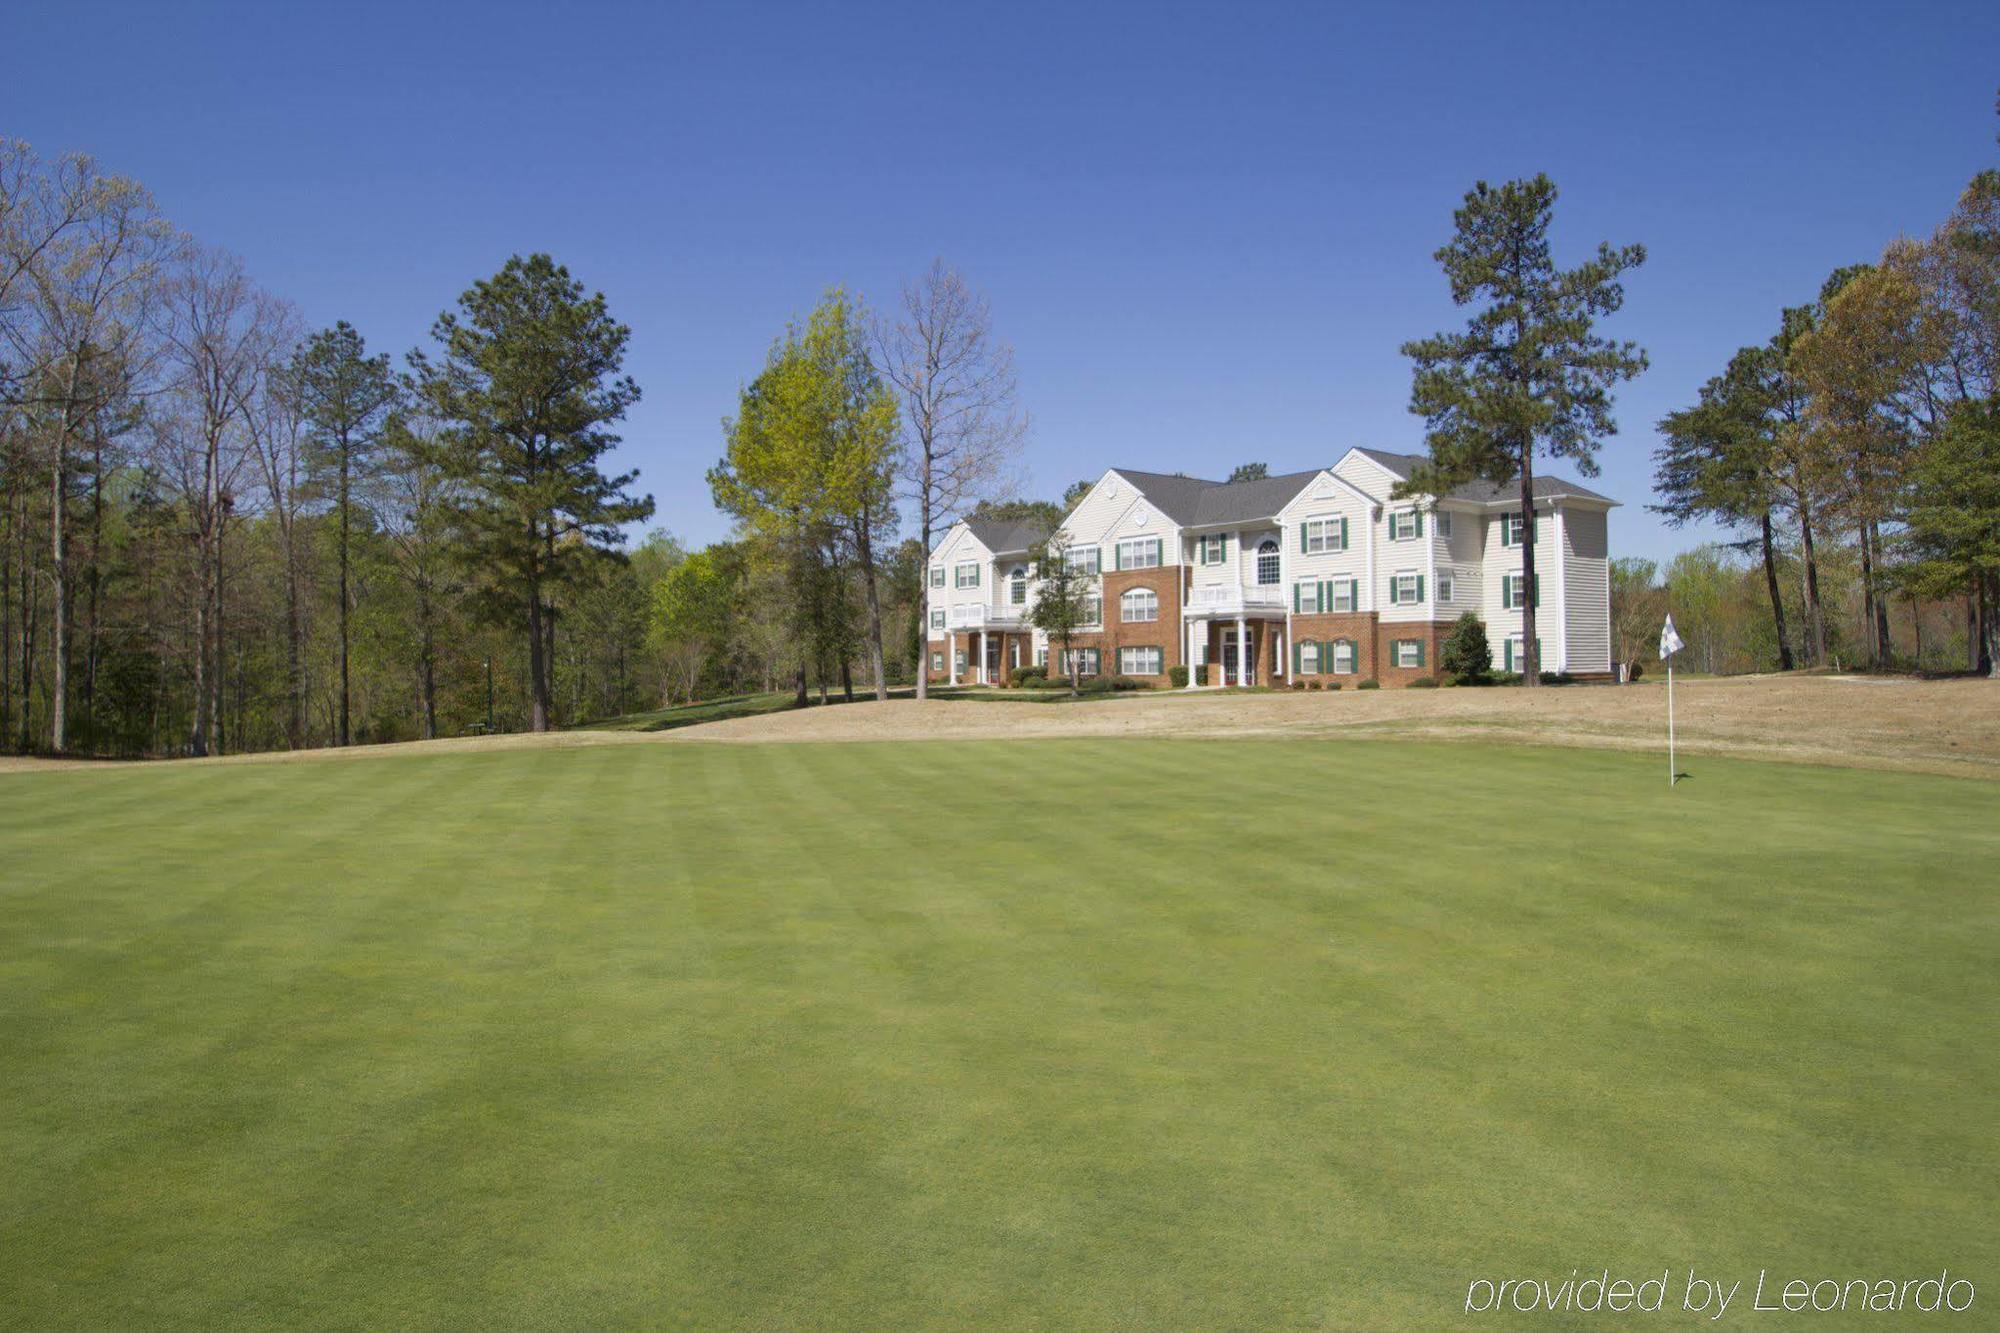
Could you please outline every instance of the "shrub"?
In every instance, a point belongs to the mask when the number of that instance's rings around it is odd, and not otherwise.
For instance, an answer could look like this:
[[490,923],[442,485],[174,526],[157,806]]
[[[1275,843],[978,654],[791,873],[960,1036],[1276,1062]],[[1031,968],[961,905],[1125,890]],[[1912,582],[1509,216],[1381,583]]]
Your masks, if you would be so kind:
[[1458,618],[1442,644],[1439,655],[1439,663],[1443,670],[1462,682],[1474,683],[1484,679],[1491,673],[1492,655],[1484,623],[1476,613],[1466,612]]
[[1409,682],[1409,688],[1423,689],[1430,688],[1437,688],[1438,683],[1435,679],[1428,677],[1422,677]]
[[1173,666],[1168,669],[1168,677],[1170,685],[1176,688],[1184,688],[1188,682],[1188,668],[1184,666]]
[[1209,685],[1209,669],[1206,663],[1194,667],[1194,678],[1197,685]]
[[1294,678],[1291,683],[1292,690],[1303,690],[1307,688],[1307,682],[1301,679]]
[[1318,690],[1322,688],[1322,681],[1315,679],[1307,681],[1305,687],[1312,690]]
[[1326,689],[1333,691],[1337,691],[1343,689],[1343,683],[1338,680],[1333,680],[1326,683]]
[[1025,666],[1012,671],[1010,679],[1012,687],[1017,688],[1039,687],[1045,684],[1048,678],[1047,668],[1043,666]]
[[1628,680],[1634,682],[1640,679],[1643,674],[1644,669],[1642,663],[1635,659],[1630,665]]
[[1540,683],[1547,685],[1567,685],[1573,683],[1574,677],[1568,672],[1542,672],[1539,677]]
[[1381,688],[1378,680],[1373,678],[1367,678],[1358,682],[1356,688],[1362,690],[1373,690]]

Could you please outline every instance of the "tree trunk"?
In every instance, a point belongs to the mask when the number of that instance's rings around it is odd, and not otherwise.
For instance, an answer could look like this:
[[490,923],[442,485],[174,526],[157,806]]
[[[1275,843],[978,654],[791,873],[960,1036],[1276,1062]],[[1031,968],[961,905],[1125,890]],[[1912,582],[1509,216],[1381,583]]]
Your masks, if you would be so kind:
[[94,750],[98,749],[97,726],[97,683],[100,655],[100,621],[103,578],[101,552],[103,536],[103,441],[99,433],[93,453],[92,468],[92,501],[90,539],[90,560],[86,574],[88,627],[87,632],[83,689],[85,745]]
[[1880,653],[1875,631],[1877,603],[1877,593],[1869,524],[1865,521],[1860,525],[1858,545],[1861,562],[1863,601],[1863,634],[1868,660],[1871,665],[1886,666],[1886,662]]
[[68,575],[66,518],[68,478],[69,407],[66,403],[57,431],[51,471],[51,490],[50,545],[52,568],[52,612],[51,635],[52,664],[51,749],[60,755],[67,747],[68,637]]
[[930,588],[929,559],[932,518],[931,460],[927,448],[922,471],[920,503],[921,576],[919,601],[917,611],[919,620],[918,655],[914,697],[921,702],[928,699],[928,639],[930,619]]
[[1801,505],[1800,518],[1806,610],[1812,665],[1823,666],[1828,658],[1824,616],[1820,596],[1815,546],[1810,511]]
[[1767,507],[1761,514],[1761,549],[1768,596],[1770,600],[1779,652],[1780,670],[1788,672],[1794,670],[1795,664],[1789,640],[1782,597],[1775,562],[1772,517]]
[[531,576],[528,588],[528,631],[531,704],[530,731],[540,734],[549,730],[550,705],[544,656],[546,649],[544,634],[542,601],[540,596],[539,581]]
[[1886,668],[1893,663],[1893,646],[1889,617],[1889,595],[1887,589],[1880,585],[1881,537],[1879,523],[1871,521],[1868,526],[1867,544],[1877,584],[1875,591],[1875,617],[1874,630],[1880,662]]
[[[872,547],[872,524],[865,513],[856,526],[857,552],[861,565],[865,603],[869,620],[869,630],[866,645],[874,681],[875,696],[878,701],[887,701],[888,695],[886,682],[881,613],[876,570]],[[852,700],[851,681],[848,686],[848,698]]]
[[344,748],[351,744],[350,701],[349,597],[350,593],[349,553],[350,533],[350,463],[348,446],[343,438],[340,447],[338,494],[339,523],[338,528],[338,654],[339,693],[336,746]]
[[1967,669],[1975,673],[1981,671],[1981,639],[1980,635],[1981,619],[1979,610],[1980,594],[1977,583],[1967,591],[1965,601],[1966,621]]
[[420,647],[419,678],[423,723],[423,736],[426,741],[437,737],[435,662],[436,656],[433,612],[427,587],[420,586],[418,590],[418,609],[420,624]]
[[844,701],[850,703],[854,701],[854,695],[851,663],[843,657],[840,671]]
[[2000,678],[2000,578],[1990,574],[1981,579],[1982,589],[1980,612],[1980,660],[1977,669],[1990,678]]
[[796,671],[795,682],[795,706],[802,709],[808,705],[807,667],[802,659]]
[[1522,541],[1522,562],[1524,581],[1521,610],[1523,641],[1523,686],[1538,687],[1541,668],[1537,638],[1536,555],[1536,522],[1532,478],[1532,442],[1521,448],[1520,487],[1521,512],[1523,520]]

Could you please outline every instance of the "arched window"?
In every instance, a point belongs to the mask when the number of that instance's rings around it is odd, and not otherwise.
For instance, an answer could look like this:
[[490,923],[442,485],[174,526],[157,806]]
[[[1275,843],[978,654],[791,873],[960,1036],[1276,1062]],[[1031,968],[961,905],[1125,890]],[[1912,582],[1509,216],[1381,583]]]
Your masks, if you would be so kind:
[[1330,670],[1337,674],[1353,674],[1356,669],[1355,644],[1350,640],[1341,639],[1333,641]]
[[1125,622],[1156,622],[1159,617],[1158,596],[1153,590],[1144,588],[1133,588],[1121,595],[1121,619]]
[[1262,585],[1276,585],[1280,580],[1279,544],[1276,540],[1267,538],[1260,542],[1257,551],[1257,584]]
[[1027,570],[1024,565],[1016,565],[1009,574],[1009,592],[1010,604],[1017,606],[1025,605],[1027,598],[1027,587],[1028,579]]

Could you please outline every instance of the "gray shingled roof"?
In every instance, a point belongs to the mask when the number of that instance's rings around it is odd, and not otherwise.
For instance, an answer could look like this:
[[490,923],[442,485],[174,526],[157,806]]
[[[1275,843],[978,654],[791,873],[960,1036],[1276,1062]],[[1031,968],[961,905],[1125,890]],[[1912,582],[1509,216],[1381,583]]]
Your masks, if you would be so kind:
[[[1610,498],[1566,478],[1538,474],[1534,479],[1533,488],[1536,498],[1581,498],[1613,503]],[[1446,498],[1486,503],[1518,498],[1518,483],[1502,486],[1480,479],[1455,488]],[[1407,480],[1416,464],[1426,461],[1424,456],[1398,453],[1359,447],[1358,452],[1383,466],[1400,478]]]
[[998,520],[982,517],[969,517],[964,520],[974,536],[995,555],[1026,551],[1039,539],[1034,523],[1028,521]]
[[1117,473],[1131,481],[1154,506],[1181,527],[1197,527],[1271,519],[1319,473],[1315,470],[1235,483],[1219,482],[1183,476],[1142,472],[1118,468]]

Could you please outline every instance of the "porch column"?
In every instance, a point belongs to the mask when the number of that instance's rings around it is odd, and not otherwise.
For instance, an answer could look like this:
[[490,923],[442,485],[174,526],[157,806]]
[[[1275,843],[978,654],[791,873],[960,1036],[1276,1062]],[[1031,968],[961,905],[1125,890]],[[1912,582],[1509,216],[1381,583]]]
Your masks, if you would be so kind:
[[947,660],[948,672],[948,683],[954,687],[959,684],[957,672],[957,639],[956,632],[952,631],[948,637]]
[[1195,643],[1195,627],[1197,623],[1190,619],[1185,622],[1183,636],[1184,662],[1187,672],[1187,680],[1186,689],[1193,689],[1197,686]]
[[989,685],[993,683],[989,678],[987,630],[981,627],[978,638],[979,664],[977,676],[979,683]]
[[1244,618],[1240,614],[1236,620],[1236,628],[1238,644],[1238,661],[1237,686],[1246,688],[1249,684],[1249,667],[1247,626]]

